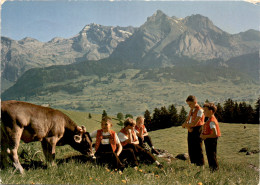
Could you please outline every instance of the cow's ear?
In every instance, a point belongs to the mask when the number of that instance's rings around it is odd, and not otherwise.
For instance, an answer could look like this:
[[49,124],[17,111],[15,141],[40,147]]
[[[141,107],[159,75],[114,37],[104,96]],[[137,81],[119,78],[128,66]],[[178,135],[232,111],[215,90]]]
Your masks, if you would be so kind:
[[84,133],[88,132],[86,131],[86,127],[82,125],[81,128],[82,128]]
[[82,127],[78,126],[77,125],[77,130],[81,133],[83,133],[83,131]]
[[79,135],[74,135],[74,138],[75,142],[80,143],[82,139],[83,138]]

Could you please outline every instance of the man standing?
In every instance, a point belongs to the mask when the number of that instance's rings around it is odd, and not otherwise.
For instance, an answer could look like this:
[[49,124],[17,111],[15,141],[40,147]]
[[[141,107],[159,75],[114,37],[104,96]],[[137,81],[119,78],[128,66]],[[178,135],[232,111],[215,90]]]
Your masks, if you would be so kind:
[[193,163],[197,165],[198,166],[203,166],[204,164],[204,160],[202,148],[202,140],[200,137],[201,131],[201,127],[204,123],[204,117],[203,109],[197,104],[197,100],[195,96],[190,95],[186,100],[186,102],[189,106],[190,107],[190,111],[188,116],[186,120],[182,125],[183,128],[187,128],[188,130],[188,151],[191,163]]

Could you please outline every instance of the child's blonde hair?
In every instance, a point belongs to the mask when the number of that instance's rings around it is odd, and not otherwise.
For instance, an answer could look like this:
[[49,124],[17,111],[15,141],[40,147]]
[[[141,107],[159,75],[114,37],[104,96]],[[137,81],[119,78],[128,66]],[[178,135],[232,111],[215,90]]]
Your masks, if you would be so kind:
[[128,125],[132,126],[136,124],[135,120],[129,117],[125,120],[124,125],[126,128]]
[[144,117],[142,116],[138,116],[136,119],[136,123],[137,123],[143,119],[144,121]]

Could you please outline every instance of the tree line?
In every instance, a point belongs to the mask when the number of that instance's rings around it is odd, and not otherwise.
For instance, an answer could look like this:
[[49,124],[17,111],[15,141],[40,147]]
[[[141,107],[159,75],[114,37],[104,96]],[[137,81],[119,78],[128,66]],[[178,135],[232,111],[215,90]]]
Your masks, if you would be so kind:
[[[226,100],[222,106],[220,103],[214,104],[218,107],[215,115],[219,122],[232,123],[242,123],[259,124],[259,112],[260,96],[255,104],[254,108],[249,104],[245,102],[238,102],[231,99]],[[179,126],[183,124],[186,119],[188,114],[183,105],[178,113],[176,108],[173,104],[168,107],[164,106],[160,108],[155,108],[152,113],[147,109],[144,114],[145,121],[145,125],[148,131],[150,131],[167,128],[174,126]],[[133,115],[129,114],[122,115],[124,114],[120,112],[117,114],[117,118],[119,121],[119,125],[123,126],[123,120],[129,117],[133,118]],[[106,110],[103,110],[102,117],[107,116]],[[89,113],[89,120],[92,117]],[[203,103],[199,106],[203,107]],[[205,101],[208,102],[208,100]]]
[[[226,100],[222,106],[220,103],[216,104],[217,108],[215,115],[219,122],[232,123],[242,123],[259,124],[259,107],[260,99],[259,97],[256,103],[255,108],[245,102],[238,102],[231,99]],[[180,126],[187,119],[188,114],[183,105],[179,113],[174,105],[171,105],[167,108],[164,106],[160,108],[155,108],[152,115],[147,109],[144,114],[145,121],[145,125],[148,130],[149,131],[167,128],[174,126]]]

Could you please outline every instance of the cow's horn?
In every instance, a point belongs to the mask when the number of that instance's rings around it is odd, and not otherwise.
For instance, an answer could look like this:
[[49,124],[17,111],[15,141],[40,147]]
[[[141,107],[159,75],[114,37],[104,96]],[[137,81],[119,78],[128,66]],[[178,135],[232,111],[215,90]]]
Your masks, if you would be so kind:
[[80,143],[82,139],[81,135],[74,135],[74,138],[75,142]]
[[86,127],[82,125],[82,128],[84,133],[87,132],[86,129]]

